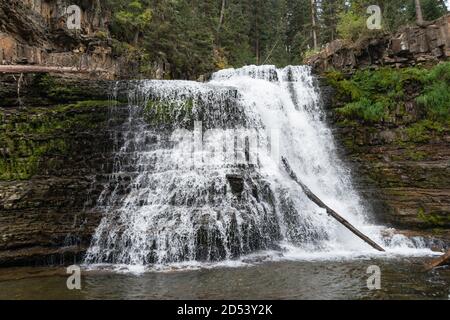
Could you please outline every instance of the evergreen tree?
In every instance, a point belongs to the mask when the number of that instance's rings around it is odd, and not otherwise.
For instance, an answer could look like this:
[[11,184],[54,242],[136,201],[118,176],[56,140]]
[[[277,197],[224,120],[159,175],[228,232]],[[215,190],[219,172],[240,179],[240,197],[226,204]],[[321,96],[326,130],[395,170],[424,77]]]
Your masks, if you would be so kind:
[[337,32],[337,27],[340,15],[344,9],[345,5],[345,0],[322,0],[320,3],[320,24],[321,28],[320,33],[322,42],[325,43],[335,40],[338,37]]
[[137,45],[142,32],[150,25],[152,16],[152,11],[150,7],[150,0],[134,0],[130,1],[122,0],[108,0],[107,5],[113,10],[114,14],[113,26],[115,33],[125,40],[132,42]]
[[[308,52],[340,37],[355,40],[369,32],[366,26],[368,16],[366,10],[369,5],[377,4],[381,7],[383,15],[383,30],[394,33],[400,26],[416,21],[416,0],[226,0],[105,0],[106,5],[113,11],[113,21],[111,27],[111,33],[114,38],[127,43],[124,47],[133,52],[144,65],[156,61],[168,62],[171,66],[171,76],[177,78],[195,79],[201,74],[228,67],[239,67],[250,64],[273,64],[279,66],[302,63],[303,56]],[[431,21],[448,12],[444,0],[420,0],[424,21]]]

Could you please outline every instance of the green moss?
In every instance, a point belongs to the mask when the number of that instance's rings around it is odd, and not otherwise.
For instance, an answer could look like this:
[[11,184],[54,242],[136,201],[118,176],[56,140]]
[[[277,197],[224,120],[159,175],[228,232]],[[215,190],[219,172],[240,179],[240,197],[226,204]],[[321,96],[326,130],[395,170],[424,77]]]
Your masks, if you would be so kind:
[[71,97],[80,92],[74,87],[70,88],[57,82],[53,77],[48,74],[37,74],[34,80],[34,87],[41,93],[39,94],[44,94],[50,98],[57,99],[61,97]]
[[434,213],[426,213],[425,209],[423,208],[418,208],[417,215],[420,220],[430,226],[435,227],[445,227],[449,225],[450,223],[450,216],[446,215],[441,215]]
[[33,84],[30,86],[33,88],[35,96],[40,97],[43,102],[57,103],[60,102],[72,102],[76,101],[81,100],[85,97],[93,96],[88,93],[85,88],[78,86],[75,84],[70,82],[62,81],[48,74],[39,74],[34,77]]
[[426,159],[428,155],[424,152],[411,150],[408,150],[405,155],[409,160],[416,161],[421,161]]
[[76,103],[67,105],[61,105],[51,108],[36,108],[20,110],[13,113],[0,112],[2,121],[0,128],[0,180],[22,180],[29,179],[37,173],[40,162],[44,156],[50,154],[65,155],[70,152],[70,147],[66,141],[66,134],[74,130],[95,130],[106,121],[108,117],[107,112],[96,112],[98,108],[103,109],[116,103],[108,101],[81,101]]
[[348,119],[344,119],[342,120],[337,122],[337,125],[341,127],[359,127],[360,125],[357,121]]
[[144,115],[147,122],[154,125],[159,125],[164,126],[178,124],[190,123],[193,119],[193,113],[194,103],[193,99],[187,99],[183,101],[172,101],[156,100],[158,101],[152,100],[148,101],[144,111]]
[[107,32],[99,30],[100,31],[98,31],[95,33],[95,37],[101,39],[101,40],[105,40],[108,39],[108,35]]
[[433,137],[442,135],[446,130],[445,126],[443,124],[429,120],[424,120],[413,124],[405,129],[406,136],[408,141],[419,143],[425,143],[430,141]]
[[76,103],[67,105],[63,105],[59,106],[60,110],[61,111],[65,111],[69,109],[75,109],[92,108],[96,108],[109,107],[118,105],[118,102],[113,100],[88,100],[86,101],[80,101]]

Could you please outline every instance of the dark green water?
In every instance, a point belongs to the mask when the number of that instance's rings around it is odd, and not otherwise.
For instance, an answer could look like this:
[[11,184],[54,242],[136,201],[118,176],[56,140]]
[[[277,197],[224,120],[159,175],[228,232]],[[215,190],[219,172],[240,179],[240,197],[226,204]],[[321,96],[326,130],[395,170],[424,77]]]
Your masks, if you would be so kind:
[[[304,262],[272,262],[249,267],[221,268],[167,272],[150,272],[139,274],[122,273],[103,271],[90,271],[82,273],[82,291],[67,290],[65,269],[34,268],[16,269],[0,269],[0,299],[444,299],[448,300],[450,296],[450,269],[439,269],[428,273],[423,271],[424,258],[397,258],[386,260],[367,260]],[[371,265],[378,265],[381,270],[381,290],[371,291],[367,288],[367,268]]]

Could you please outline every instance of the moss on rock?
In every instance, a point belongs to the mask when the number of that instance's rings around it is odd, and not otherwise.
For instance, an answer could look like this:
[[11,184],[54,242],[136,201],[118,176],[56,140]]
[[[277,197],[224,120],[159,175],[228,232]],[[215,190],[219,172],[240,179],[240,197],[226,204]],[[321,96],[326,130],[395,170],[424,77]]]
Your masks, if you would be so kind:
[[145,118],[148,123],[153,125],[162,126],[173,126],[176,124],[180,126],[188,124],[193,123],[193,119],[194,99],[187,99],[182,101],[149,100],[145,108],[144,113]]
[[419,219],[429,227],[434,228],[440,228],[450,226],[450,216],[446,215],[441,215],[437,213],[427,213],[425,209],[423,208],[418,208],[418,212],[417,214]]
[[40,108],[20,109],[12,111],[0,108],[0,180],[28,180],[38,172],[40,162],[44,156],[49,154],[64,155],[70,151],[70,147],[66,141],[71,131],[91,130],[97,128],[108,119],[106,109],[116,103],[108,101],[81,101],[76,103],[46,108]]

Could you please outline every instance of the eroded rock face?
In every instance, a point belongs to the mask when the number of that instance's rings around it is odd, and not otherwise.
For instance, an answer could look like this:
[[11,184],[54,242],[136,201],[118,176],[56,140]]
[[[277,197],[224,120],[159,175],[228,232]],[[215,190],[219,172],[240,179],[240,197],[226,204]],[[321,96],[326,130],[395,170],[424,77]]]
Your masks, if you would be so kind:
[[398,130],[392,130],[380,127],[376,128],[352,127],[354,128],[340,128],[336,130],[338,136],[346,145],[350,158],[357,167],[359,172],[358,183],[370,199],[378,204],[379,215],[386,221],[403,228],[417,228],[421,229],[450,228],[450,191],[448,187],[450,183],[450,169],[449,165],[450,153],[448,146],[450,136],[437,137],[427,144],[408,144],[409,146],[393,143],[389,139],[385,139],[381,136],[387,133],[398,136]]
[[[35,95],[31,94],[40,88],[35,86],[45,79],[39,77],[40,81],[29,79],[23,91],[29,93],[23,100],[27,103],[17,107],[14,90],[10,94],[10,104],[0,104],[0,266],[72,263],[79,260],[89,245],[91,237],[101,218],[101,213],[93,209],[97,198],[112,171],[114,160],[114,149],[121,139],[115,136],[116,129],[128,116],[127,108],[107,100],[112,83],[87,81],[79,81],[72,79],[46,78],[47,83],[53,83],[54,97],[50,90]],[[3,86],[5,95],[9,86]]]
[[393,120],[383,123],[371,124],[355,121],[343,121],[336,108],[341,107],[341,103],[337,100],[332,87],[326,85],[324,80],[324,92],[335,98],[326,99],[329,120],[333,123],[334,133],[343,154],[343,158],[348,160],[354,169],[354,178],[358,188],[370,204],[374,206],[374,211],[381,222],[389,224],[397,228],[419,231],[420,235],[433,235],[450,241],[450,150],[449,146],[450,138],[448,129],[438,134],[427,133],[426,139],[418,140],[405,134],[405,127],[408,123],[417,121],[420,113],[416,104],[411,99],[407,114],[397,115],[393,114]]
[[[108,34],[107,27],[110,14],[101,8],[96,1],[65,1],[43,0],[14,0],[10,1],[1,1],[0,7],[0,64],[26,64],[83,68],[95,72],[95,77],[106,78],[114,78],[118,73],[117,62],[112,55],[112,49],[106,38]],[[66,9],[70,4],[79,5],[82,10],[81,15],[81,30],[77,31],[69,30],[65,22],[67,18]],[[104,35],[101,40],[100,35]]]
[[433,23],[425,27],[413,26],[406,27],[401,30],[395,35],[387,35],[361,40],[356,43],[351,43],[340,40],[336,40],[328,44],[324,50],[308,59],[307,63],[313,67],[319,73],[334,69],[347,72],[366,67],[376,68],[382,66],[392,66],[401,67],[412,66],[424,63],[434,63],[448,59],[450,56],[450,14],[437,20]]
[[[137,59],[119,55],[115,53],[113,42],[110,36],[108,27],[111,19],[111,13],[102,5],[102,1],[95,0],[9,0],[0,2],[0,64],[6,65],[23,64],[58,67],[67,67],[89,71],[89,73],[79,74],[78,77],[100,79],[134,78],[140,74],[140,65]],[[65,10],[71,5],[77,5],[81,10],[81,30],[69,30],[67,26],[68,15]],[[161,79],[168,77],[169,66],[161,61],[155,61],[152,67],[147,72],[146,77]]]

